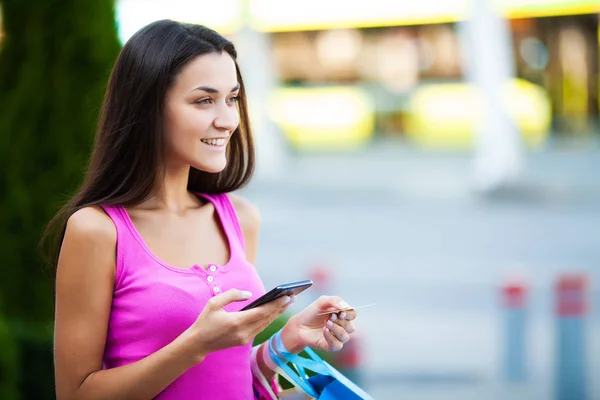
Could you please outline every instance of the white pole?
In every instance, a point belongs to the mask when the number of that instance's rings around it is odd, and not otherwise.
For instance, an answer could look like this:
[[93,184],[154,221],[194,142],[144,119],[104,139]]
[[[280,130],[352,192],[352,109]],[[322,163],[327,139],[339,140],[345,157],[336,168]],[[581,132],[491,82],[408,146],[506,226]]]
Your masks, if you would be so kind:
[[252,121],[251,121],[255,141],[257,160],[256,179],[278,179],[284,174],[284,164],[287,154],[287,150],[283,139],[277,128],[268,116],[268,99],[278,83],[273,69],[271,53],[271,44],[269,34],[254,30],[250,24],[249,0],[243,0],[239,3],[242,8],[243,26],[235,35],[235,41],[248,98]]
[[521,138],[516,126],[509,116],[503,97],[510,79],[514,77],[514,61],[512,49],[511,35],[507,20],[490,4],[492,0],[471,0],[471,13],[459,26],[463,47],[466,81],[478,88],[485,109],[481,124],[477,128],[474,144],[474,185],[477,192],[488,193],[511,184],[517,179],[522,167],[522,158]]

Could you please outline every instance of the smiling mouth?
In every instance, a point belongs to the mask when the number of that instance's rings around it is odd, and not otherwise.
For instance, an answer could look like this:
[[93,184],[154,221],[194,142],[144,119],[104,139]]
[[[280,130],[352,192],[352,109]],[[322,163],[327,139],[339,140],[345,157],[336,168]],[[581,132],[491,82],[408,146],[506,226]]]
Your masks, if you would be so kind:
[[201,139],[201,143],[202,142],[208,145],[215,146],[224,146],[227,141],[227,139],[225,138],[220,138],[216,139]]

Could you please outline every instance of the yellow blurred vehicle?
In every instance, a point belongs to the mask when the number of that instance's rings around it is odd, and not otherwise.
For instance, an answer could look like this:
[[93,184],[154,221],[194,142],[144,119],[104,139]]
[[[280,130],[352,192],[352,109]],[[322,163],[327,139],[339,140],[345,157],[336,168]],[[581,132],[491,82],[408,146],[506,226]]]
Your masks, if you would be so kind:
[[344,150],[364,147],[374,135],[375,125],[374,107],[369,95],[365,91],[355,87],[319,87],[317,88],[281,88],[276,90],[270,101],[269,113],[272,120],[277,124],[293,147],[299,149],[327,149]]
[[[413,142],[420,146],[442,148],[470,148],[479,122],[485,117],[485,104],[478,89],[464,83],[428,85],[417,89],[410,99],[405,128],[405,134]],[[530,147],[538,147],[546,140],[550,129],[552,114],[550,100],[546,92],[542,87],[516,78],[507,85],[503,101],[509,116],[521,133],[524,143]]]

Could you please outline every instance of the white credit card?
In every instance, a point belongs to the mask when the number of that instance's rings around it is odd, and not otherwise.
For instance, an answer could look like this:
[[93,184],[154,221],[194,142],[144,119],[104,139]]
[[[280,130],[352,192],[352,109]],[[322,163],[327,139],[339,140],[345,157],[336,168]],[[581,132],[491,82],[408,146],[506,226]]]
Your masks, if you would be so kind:
[[352,307],[344,309],[340,309],[326,312],[319,313],[316,315],[324,315],[329,314],[338,313],[346,311],[355,310],[364,308],[369,307],[375,305],[375,303],[372,303],[368,304],[355,307]]

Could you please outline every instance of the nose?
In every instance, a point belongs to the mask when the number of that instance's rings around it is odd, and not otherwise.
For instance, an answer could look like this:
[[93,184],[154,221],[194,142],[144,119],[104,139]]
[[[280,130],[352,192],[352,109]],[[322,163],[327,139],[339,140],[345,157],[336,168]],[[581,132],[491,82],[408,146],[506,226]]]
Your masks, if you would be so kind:
[[226,104],[218,106],[218,110],[213,123],[215,127],[221,130],[227,130],[232,132],[238,127],[239,121],[239,113],[238,109],[235,105],[233,106]]

